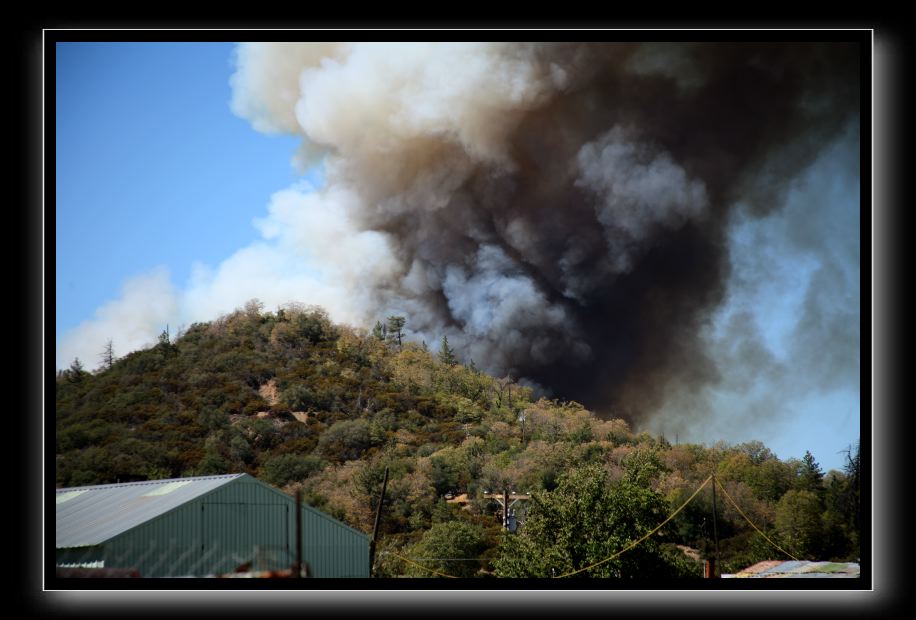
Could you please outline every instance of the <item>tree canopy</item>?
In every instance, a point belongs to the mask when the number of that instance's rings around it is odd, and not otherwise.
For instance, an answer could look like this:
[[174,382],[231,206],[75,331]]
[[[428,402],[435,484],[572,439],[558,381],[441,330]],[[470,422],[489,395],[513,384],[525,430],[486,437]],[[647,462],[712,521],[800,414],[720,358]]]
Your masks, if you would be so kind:
[[[712,538],[710,498],[702,493],[667,526],[620,557],[596,565],[658,525],[713,472],[745,513],[770,537],[813,559],[852,560],[859,558],[860,456],[851,450],[846,469],[823,473],[812,455],[781,461],[761,443],[671,446],[665,439],[632,429],[625,419],[602,419],[577,402],[535,397],[531,388],[456,362],[446,337],[437,353],[402,338],[407,318],[377,323],[377,331],[334,324],[322,308],[292,303],[270,312],[257,302],[251,304],[208,323],[198,323],[146,349],[128,353],[89,373],[78,359],[56,381],[55,472],[59,487],[239,472],[252,474],[290,493],[300,489],[309,503],[367,534],[372,531],[383,471],[390,470],[379,540],[379,574],[406,575],[409,565],[393,556],[454,558],[437,569],[449,575],[466,570],[475,576],[550,576],[589,567],[579,576],[632,578],[697,575],[701,565],[681,550],[708,556]],[[721,572],[737,571],[755,562],[782,557],[722,499],[717,506]],[[499,488],[531,493],[514,534],[504,532],[496,505],[484,493]]]
[[661,550],[660,539],[651,537],[623,555],[614,556],[648,533],[667,517],[668,505],[661,495],[631,480],[610,483],[606,471],[598,465],[587,465],[564,474],[555,490],[533,494],[524,529],[516,536],[506,535],[496,567],[497,575],[507,577],[554,577],[576,574],[580,576],[625,578],[678,577],[679,566],[669,561]]

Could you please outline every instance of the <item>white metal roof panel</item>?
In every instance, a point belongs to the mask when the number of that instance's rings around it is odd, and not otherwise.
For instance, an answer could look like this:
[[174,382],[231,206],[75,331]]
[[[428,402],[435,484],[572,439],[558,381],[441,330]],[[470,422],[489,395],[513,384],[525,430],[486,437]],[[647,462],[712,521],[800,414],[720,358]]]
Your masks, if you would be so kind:
[[227,475],[210,476],[56,489],[56,548],[80,547],[99,544],[215,489],[246,474],[231,474]]

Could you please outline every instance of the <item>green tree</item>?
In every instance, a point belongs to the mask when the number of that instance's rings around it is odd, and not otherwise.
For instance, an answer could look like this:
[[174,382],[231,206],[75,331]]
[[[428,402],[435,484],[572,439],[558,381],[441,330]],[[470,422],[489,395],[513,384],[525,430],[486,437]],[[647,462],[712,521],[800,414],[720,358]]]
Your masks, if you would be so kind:
[[829,472],[825,493],[825,510],[823,518],[825,530],[827,559],[848,560],[857,560],[860,554],[859,545],[860,510],[859,471],[860,459],[858,445],[854,454],[851,448],[847,453],[847,462],[842,472]]
[[[482,527],[460,520],[435,523],[408,552],[410,557],[419,564],[443,574],[465,578],[474,577],[481,567],[479,561],[469,561],[479,557],[484,548],[484,535]],[[412,577],[441,577],[415,565],[408,565],[405,573]]]
[[174,343],[172,343],[169,331],[169,327],[168,324],[160,335],[155,349],[161,352],[162,356],[169,357],[177,353],[177,349]]
[[500,555],[495,564],[496,575],[503,577],[549,577],[563,575],[588,567],[577,577],[678,577],[678,567],[670,563],[661,549],[658,534],[651,536],[632,549],[611,560],[605,561],[645,535],[666,518],[668,507],[663,498],[655,492],[628,481],[610,485],[606,471],[598,465],[589,465],[564,474],[554,492],[533,493],[526,520],[516,535],[506,534],[500,547]]
[[230,432],[229,451],[229,456],[235,463],[246,464],[250,463],[254,457],[254,453],[251,445],[247,438],[233,427]]
[[796,460],[791,463],[782,463],[760,441],[752,441],[740,445],[727,451],[727,456],[718,464],[718,472],[721,479],[739,481],[748,485],[757,497],[776,503],[789,488],[799,488],[799,477],[803,464]]
[[225,428],[228,426],[228,419],[226,415],[218,409],[211,407],[205,407],[198,413],[198,422],[203,426],[209,430],[217,430]]
[[739,452],[746,454],[754,465],[758,465],[776,457],[760,440],[754,440],[740,444],[736,447]]
[[854,544],[856,548],[856,555],[858,555],[858,547],[861,509],[860,502],[860,445],[856,444],[854,456],[851,452],[847,453],[847,463],[845,467],[845,472],[847,477],[846,484],[846,491],[844,499],[845,512],[847,516],[847,522],[852,533],[854,533]]
[[811,491],[819,496],[822,496],[824,489],[823,483],[824,473],[810,452],[806,451],[800,466],[798,481],[798,485],[799,489]]
[[446,456],[435,456],[431,458],[430,478],[437,495],[442,496],[448,492],[458,490],[461,473],[459,462],[451,453]]
[[853,551],[852,538],[852,533],[849,528],[843,504],[844,492],[848,483],[847,477],[840,472],[832,471],[825,478],[825,508],[822,518],[824,526],[824,559],[837,560],[855,560],[857,556],[849,557]]
[[373,444],[370,430],[370,423],[366,420],[361,418],[353,420],[344,420],[337,422],[330,427],[319,437],[317,449],[322,454],[329,458],[340,462],[357,459]]
[[787,492],[780,500],[776,507],[775,521],[778,534],[780,538],[786,546],[786,550],[802,559],[818,559],[821,549],[821,540],[822,524],[821,520],[822,508],[821,501],[815,492],[808,490],[793,490]]
[[654,448],[644,448],[640,447],[626,455],[623,460],[624,476],[625,481],[638,486],[649,488],[658,477],[664,468],[658,455],[658,450]]
[[296,384],[281,392],[279,396],[280,402],[284,404],[294,411],[307,411],[314,408],[321,408],[324,403],[315,393],[303,384]]
[[406,323],[406,317],[394,315],[388,317],[386,331],[387,337],[390,342],[395,343],[400,347],[402,346],[403,329]]
[[375,338],[381,341],[386,340],[387,334],[387,329],[385,325],[380,322],[382,321],[378,321],[373,329],[372,333]]
[[313,455],[283,454],[271,458],[267,460],[261,470],[261,475],[265,481],[275,486],[282,487],[292,482],[301,481],[322,468],[325,463],[319,458]]
[[221,441],[219,435],[213,434],[208,437],[204,443],[203,456],[195,468],[197,475],[215,475],[228,473],[230,466],[226,458],[224,457],[220,448]]
[[456,364],[457,360],[452,349],[449,346],[447,336],[443,335],[439,355],[439,360],[444,364],[450,366]]
[[304,339],[313,344],[334,340],[337,336],[336,331],[326,311],[317,307],[311,307],[296,313],[292,322],[299,337]]
[[81,361],[80,361],[78,357],[74,359],[66,373],[67,378],[70,382],[75,383],[82,381],[87,374]]

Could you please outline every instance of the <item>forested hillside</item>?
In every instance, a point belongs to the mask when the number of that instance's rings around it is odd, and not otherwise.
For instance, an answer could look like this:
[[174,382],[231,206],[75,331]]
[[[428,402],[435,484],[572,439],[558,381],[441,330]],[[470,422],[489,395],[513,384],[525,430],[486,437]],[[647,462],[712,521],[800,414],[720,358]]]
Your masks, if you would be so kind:
[[[739,445],[672,445],[664,438],[634,432],[624,420],[601,420],[578,403],[534,399],[530,390],[507,378],[493,378],[477,370],[471,360],[458,360],[446,341],[418,345],[401,339],[405,318],[383,317],[371,333],[332,323],[320,308],[291,305],[270,313],[254,300],[240,310],[209,323],[197,323],[173,338],[165,331],[156,346],[117,359],[109,347],[98,370],[90,372],[77,360],[56,381],[56,476],[59,487],[245,471],[290,493],[300,487],[308,502],[363,532],[370,533],[386,467],[389,472],[375,570],[376,576],[436,576],[426,569],[457,576],[556,576],[602,561],[655,528],[714,473],[728,494],[718,496],[716,520],[721,572],[733,572],[762,559],[789,559],[749,525],[730,500],[771,539],[798,559],[859,560],[859,454],[851,449],[846,469],[825,474],[810,453],[800,460],[781,461],[758,441]],[[578,575],[653,578],[701,576],[702,561],[713,549],[712,496],[709,484],[673,521],[631,551]],[[506,490],[532,494],[519,513],[519,530],[505,533],[498,515],[499,505],[483,494]],[[466,493],[464,504],[448,500]]]

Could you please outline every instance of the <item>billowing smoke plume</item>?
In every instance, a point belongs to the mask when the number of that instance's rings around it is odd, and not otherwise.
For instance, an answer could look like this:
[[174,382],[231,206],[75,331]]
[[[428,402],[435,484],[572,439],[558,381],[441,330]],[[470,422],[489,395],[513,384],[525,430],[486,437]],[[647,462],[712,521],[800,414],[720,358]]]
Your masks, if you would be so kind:
[[[732,269],[741,258],[732,236],[742,221],[763,221],[791,203],[793,183],[841,135],[858,145],[859,74],[857,46],[841,44],[681,44],[362,43],[356,44],[247,44],[239,46],[232,108],[260,130],[302,134],[304,141],[298,159],[304,167],[323,161],[327,186],[311,199],[339,226],[324,237],[321,223],[298,228],[303,246],[326,248],[326,263],[351,296],[345,318],[368,325],[391,314],[404,314],[415,338],[434,344],[445,334],[461,354],[492,374],[524,379],[557,396],[579,400],[602,414],[640,420],[735,378],[727,361],[741,357],[745,365],[774,377],[779,371],[755,326],[737,312],[715,333],[713,320],[744,285]],[[847,368],[852,349],[857,372],[858,283],[848,309],[856,326],[838,354],[823,312],[849,291],[837,261],[827,262],[814,273],[796,331],[823,382],[838,375],[819,359]],[[821,231],[795,230],[797,248],[818,238]],[[292,210],[264,225],[267,229],[299,218]],[[765,261],[739,272],[766,278]],[[372,244],[351,242],[346,236],[372,235]],[[277,229],[271,233],[295,241],[294,233]],[[805,204],[795,204],[799,221],[805,219]]]

